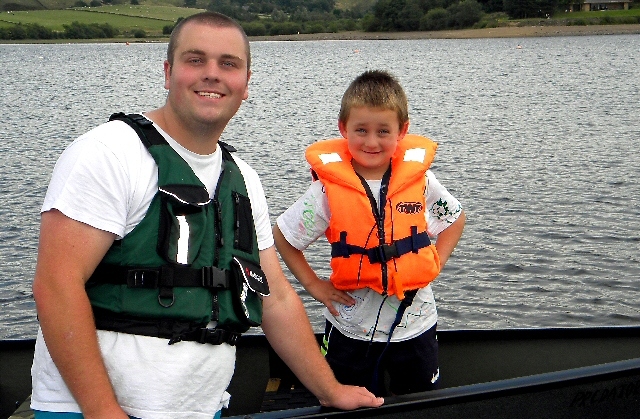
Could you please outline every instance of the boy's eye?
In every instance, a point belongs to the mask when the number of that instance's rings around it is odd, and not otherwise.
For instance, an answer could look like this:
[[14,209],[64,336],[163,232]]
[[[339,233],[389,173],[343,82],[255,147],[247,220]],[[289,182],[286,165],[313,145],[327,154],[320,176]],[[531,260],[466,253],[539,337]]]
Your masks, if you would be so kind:
[[357,128],[355,131],[358,133],[366,133],[366,130],[363,128]]
[[387,135],[391,132],[390,131],[386,129],[381,129],[383,130],[379,130],[379,134],[383,135]]

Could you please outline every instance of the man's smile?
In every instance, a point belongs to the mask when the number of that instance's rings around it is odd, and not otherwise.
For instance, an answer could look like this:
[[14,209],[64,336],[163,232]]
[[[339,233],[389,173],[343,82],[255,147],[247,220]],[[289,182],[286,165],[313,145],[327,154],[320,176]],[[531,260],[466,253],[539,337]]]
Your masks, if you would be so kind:
[[200,96],[210,98],[221,98],[222,96],[221,94],[212,92],[206,92],[200,91],[196,93]]

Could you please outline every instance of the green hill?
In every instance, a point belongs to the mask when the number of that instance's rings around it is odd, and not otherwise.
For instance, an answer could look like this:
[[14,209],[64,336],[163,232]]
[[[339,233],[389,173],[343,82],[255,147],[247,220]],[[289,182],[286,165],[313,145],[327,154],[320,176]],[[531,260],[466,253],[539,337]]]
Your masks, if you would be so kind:
[[172,26],[181,17],[185,17],[203,10],[204,9],[187,8],[170,5],[156,5],[150,4],[136,5],[124,4],[95,7],[80,7],[61,9],[53,8],[61,6],[65,2],[78,0],[19,0],[26,4],[35,2],[47,4],[52,9],[39,10],[4,11],[0,13],[0,27],[10,27],[16,24],[37,24],[56,31],[63,31],[64,26],[76,22],[87,25],[94,24],[108,24],[115,28],[124,36],[132,35],[137,31],[143,30],[147,37],[157,37],[163,35],[163,29],[168,26]]

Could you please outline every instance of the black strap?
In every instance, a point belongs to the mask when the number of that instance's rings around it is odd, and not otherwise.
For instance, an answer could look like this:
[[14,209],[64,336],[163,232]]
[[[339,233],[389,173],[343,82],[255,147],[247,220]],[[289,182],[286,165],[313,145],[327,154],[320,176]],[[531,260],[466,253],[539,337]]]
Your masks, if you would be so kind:
[[212,289],[228,289],[231,272],[211,266],[207,266],[200,269],[195,269],[183,266],[164,265],[159,268],[124,266],[108,264],[99,264],[86,285],[105,284],[126,285],[130,288],[147,288],[151,289],[169,287],[202,287]]
[[[111,114],[109,121],[120,120],[128,124],[131,128],[135,130],[144,145],[148,148],[153,145],[168,144],[164,138],[153,126],[153,122],[139,114],[126,114],[122,112]],[[218,141],[228,158],[230,156],[229,152],[236,152],[236,148],[222,141]]]
[[218,345],[224,343],[235,345],[241,334],[233,331],[218,328],[212,329],[206,328],[206,324],[197,323],[174,319],[155,319],[136,317],[112,312],[109,310],[93,307],[96,329],[168,339],[170,345],[182,341],[194,341],[203,344]]
[[153,126],[153,122],[138,114],[130,114],[126,115],[120,111],[119,113],[115,113],[110,116],[109,121],[120,120],[128,124],[131,128],[135,130],[143,144],[148,148],[154,145],[168,144],[164,138]]
[[359,246],[349,244],[346,242],[347,232],[340,232],[340,240],[331,244],[331,257],[348,257],[353,254],[362,254],[368,256],[370,263],[385,263],[394,258],[397,258],[407,253],[412,252],[417,253],[419,249],[430,246],[431,242],[427,232],[417,233],[417,227],[411,226],[412,234],[391,244],[385,244],[366,249]]

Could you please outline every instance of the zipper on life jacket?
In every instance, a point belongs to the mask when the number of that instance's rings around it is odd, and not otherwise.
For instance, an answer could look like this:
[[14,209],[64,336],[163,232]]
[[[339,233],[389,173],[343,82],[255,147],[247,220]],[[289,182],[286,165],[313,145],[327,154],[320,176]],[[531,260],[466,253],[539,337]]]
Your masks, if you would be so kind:
[[[385,245],[385,236],[384,225],[385,213],[386,199],[391,173],[391,166],[390,164],[387,170],[382,177],[378,203],[375,198],[366,180],[361,175],[356,172],[356,174],[360,180],[369,200],[373,215],[376,222],[377,232],[379,240],[377,245],[381,246]],[[387,295],[388,283],[388,268],[386,262],[381,262],[381,275],[383,291],[383,295]]]

